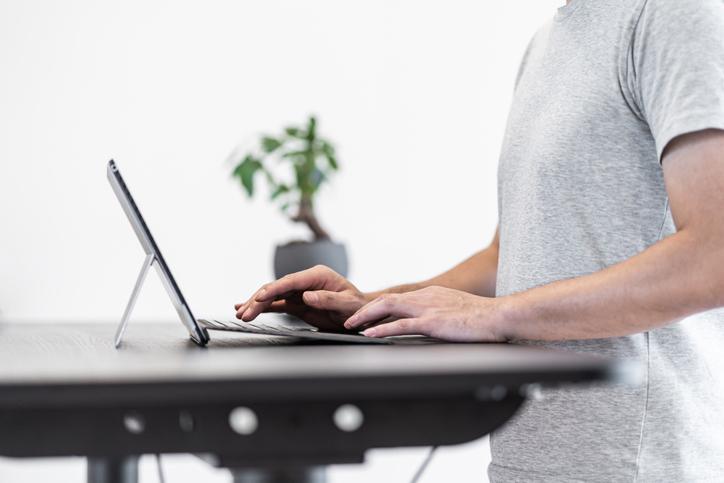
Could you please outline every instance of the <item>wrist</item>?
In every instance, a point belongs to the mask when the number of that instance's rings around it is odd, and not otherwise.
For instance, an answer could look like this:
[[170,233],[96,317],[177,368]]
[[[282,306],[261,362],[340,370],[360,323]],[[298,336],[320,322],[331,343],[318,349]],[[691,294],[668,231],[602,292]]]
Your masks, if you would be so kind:
[[523,302],[522,298],[516,295],[508,295],[510,296],[499,297],[495,298],[496,310],[493,319],[494,332],[499,339],[507,341],[513,341],[523,339],[520,328],[520,322],[523,318],[522,314],[524,310]]
[[411,292],[419,290],[431,285],[426,283],[415,283],[409,284],[396,286],[382,290],[371,292],[363,292],[362,296],[367,303],[368,303],[385,294],[399,294]]

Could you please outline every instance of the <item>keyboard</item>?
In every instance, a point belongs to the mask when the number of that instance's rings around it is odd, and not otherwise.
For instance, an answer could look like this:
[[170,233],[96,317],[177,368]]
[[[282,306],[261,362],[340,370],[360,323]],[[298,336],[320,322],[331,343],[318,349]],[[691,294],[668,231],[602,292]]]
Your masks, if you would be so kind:
[[246,333],[250,334],[269,335],[292,337],[311,340],[341,343],[376,344],[388,345],[399,343],[400,338],[372,338],[357,334],[347,334],[321,331],[300,321],[299,323],[291,321],[268,323],[256,320],[251,322],[233,321],[223,321],[212,319],[198,319],[199,325],[209,330],[213,330]]

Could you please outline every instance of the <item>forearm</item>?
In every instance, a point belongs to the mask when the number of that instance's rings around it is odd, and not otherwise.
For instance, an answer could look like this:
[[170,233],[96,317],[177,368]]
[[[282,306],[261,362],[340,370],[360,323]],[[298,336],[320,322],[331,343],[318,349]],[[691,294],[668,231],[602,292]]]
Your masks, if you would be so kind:
[[396,286],[383,290],[365,294],[370,301],[384,294],[396,294],[410,292],[432,286],[440,286],[459,290],[473,294],[488,297],[494,297],[496,283],[498,259],[498,236],[496,232],[495,238],[487,248],[478,252],[451,269],[435,277],[421,282]]
[[[369,326],[363,333],[371,337],[420,334],[452,341],[559,340],[607,338],[637,333],[663,326],[695,313],[724,306],[724,218],[721,213],[724,200],[724,130],[711,129],[682,135],[670,142],[663,151],[662,164],[672,218],[679,232],[660,241],[632,258],[592,274],[552,283],[511,295],[494,298],[482,297],[443,287],[430,287],[400,295],[383,296],[359,310],[344,323],[348,330]],[[447,279],[444,273],[436,282],[447,285],[467,285],[456,278]],[[491,288],[492,276],[485,287]]]
[[485,249],[478,252],[453,268],[425,282],[421,288],[432,286],[440,286],[454,289],[485,297],[495,297],[498,261],[498,246],[496,241]]
[[557,282],[499,299],[502,307],[502,315],[498,325],[504,338],[511,340],[524,339],[545,340],[589,339],[622,336],[645,331],[665,325],[692,314],[724,305],[724,279],[721,268],[724,261],[724,246],[717,237],[701,235],[684,230],[663,240],[631,259],[590,275]]

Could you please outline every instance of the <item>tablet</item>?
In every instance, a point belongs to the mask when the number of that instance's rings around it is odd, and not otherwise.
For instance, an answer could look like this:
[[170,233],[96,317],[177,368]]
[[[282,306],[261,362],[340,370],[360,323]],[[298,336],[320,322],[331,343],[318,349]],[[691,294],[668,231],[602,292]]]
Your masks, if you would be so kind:
[[209,335],[205,328],[200,327],[177,284],[137,206],[127,187],[115,162],[111,159],[107,166],[107,176],[114,192],[147,256],[152,257],[151,262],[155,267],[170,298],[182,322],[187,329],[192,340],[199,345],[204,346],[209,342]]

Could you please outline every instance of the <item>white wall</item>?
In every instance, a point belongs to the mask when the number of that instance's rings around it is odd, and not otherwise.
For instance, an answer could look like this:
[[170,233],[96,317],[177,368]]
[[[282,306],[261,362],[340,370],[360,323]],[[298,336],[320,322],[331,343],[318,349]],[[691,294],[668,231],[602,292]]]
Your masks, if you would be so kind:
[[[117,160],[196,313],[230,318],[232,305],[270,277],[273,244],[306,235],[302,228],[287,223],[263,198],[249,203],[229,176],[228,156],[237,145],[247,146],[259,134],[317,113],[322,132],[338,143],[343,171],[323,193],[319,202],[322,221],[350,248],[353,280],[366,289],[428,277],[452,265],[489,242],[496,224],[496,162],[518,62],[534,29],[562,2],[553,0],[485,1],[340,0],[152,1],[0,1],[0,308],[8,320],[116,320],[123,308],[143,255],[104,178],[105,162],[112,157]],[[396,470],[404,481],[423,454],[418,451],[378,452],[365,468],[335,470],[333,481],[367,481]],[[487,456],[480,442],[444,452],[434,461],[429,477],[456,471],[456,481],[480,481]],[[137,319],[171,319],[174,315],[157,280],[152,275],[137,308]],[[42,472],[78,471],[77,462],[32,465],[1,460],[0,480],[31,481]],[[178,468],[196,463],[176,457]]]

